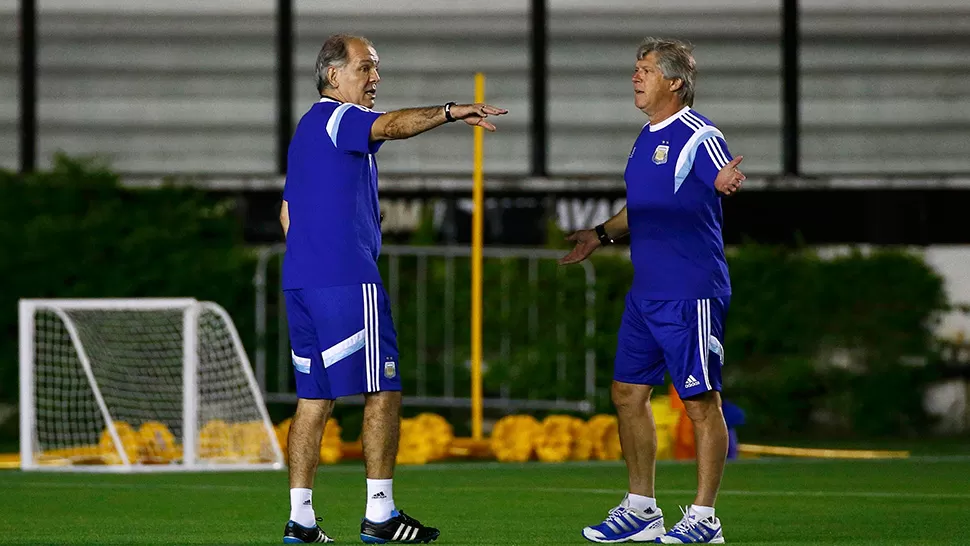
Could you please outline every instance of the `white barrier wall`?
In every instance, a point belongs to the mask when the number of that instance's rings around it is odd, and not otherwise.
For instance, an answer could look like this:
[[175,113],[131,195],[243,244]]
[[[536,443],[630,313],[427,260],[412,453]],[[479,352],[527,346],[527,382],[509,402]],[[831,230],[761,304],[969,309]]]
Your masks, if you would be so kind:
[[[362,9],[360,4],[352,2],[321,2],[314,0],[296,0],[295,4],[301,12],[338,13],[367,13],[384,14],[493,12],[514,13],[527,11],[531,0],[492,0],[488,2],[477,0],[369,0]],[[228,13],[271,12],[275,6],[275,0],[234,0],[229,8],[227,3],[221,0],[169,0],[164,2],[138,0],[39,0],[39,6],[46,10],[97,11],[175,12],[179,13],[206,12]],[[712,9],[749,10],[777,9],[780,0],[693,0],[687,3],[680,0],[652,0],[648,3],[643,0],[548,0],[548,10],[605,11],[624,11],[646,9],[708,12]],[[965,0],[928,0],[917,3],[907,0],[800,0],[801,9],[870,9],[879,8],[914,11],[965,7]],[[19,0],[0,0],[0,10],[15,10]]]
[[[189,172],[268,173],[275,171],[275,24],[272,0],[225,2],[214,0],[43,0],[39,1],[39,157],[43,166],[54,152],[104,155],[121,171],[143,173]],[[644,117],[632,106],[629,77],[636,46],[645,34],[675,35],[694,41],[700,70],[696,107],[719,125],[751,174],[781,171],[780,0],[586,2],[549,0],[549,169],[553,175],[618,174]],[[970,126],[970,2],[947,0],[920,3],[805,0],[802,4],[802,162],[805,173],[970,173],[965,135]],[[473,72],[486,72],[488,100],[510,108],[499,132],[487,139],[486,168],[489,173],[525,174],[530,169],[529,26],[526,0],[485,2],[392,0],[340,2],[296,1],[294,112],[298,117],[314,102],[313,62],[322,41],[333,32],[361,33],[373,39],[383,60],[378,107],[384,109],[471,99]],[[471,132],[454,127],[381,149],[383,173],[465,173],[471,169]],[[0,167],[17,166],[17,24],[14,0],[2,0],[0,7]]]

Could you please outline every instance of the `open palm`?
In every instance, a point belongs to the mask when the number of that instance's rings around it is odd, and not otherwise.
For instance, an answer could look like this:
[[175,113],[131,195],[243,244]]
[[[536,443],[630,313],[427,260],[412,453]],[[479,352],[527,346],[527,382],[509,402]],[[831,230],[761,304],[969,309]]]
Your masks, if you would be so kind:
[[593,251],[601,245],[599,239],[594,230],[581,230],[566,236],[566,240],[577,242],[572,250],[557,262],[561,265],[573,264],[581,262],[591,255]]

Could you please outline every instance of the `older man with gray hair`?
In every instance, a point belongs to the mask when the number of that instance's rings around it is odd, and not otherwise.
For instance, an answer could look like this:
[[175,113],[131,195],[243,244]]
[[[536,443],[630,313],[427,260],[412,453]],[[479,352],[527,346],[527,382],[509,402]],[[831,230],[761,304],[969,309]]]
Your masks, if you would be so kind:
[[364,395],[363,445],[367,487],[366,511],[360,527],[360,539],[367,543],[426,543],[437,539],[440,532],[399,511],[393,499],[392,483],[399,440],[401,393],[398,346],[389,303],[377,266],[381,240],[376,153],[385,141],[408,138],[456,120],[494,132],[495,128],[486,118],[506,114],[506,110],[483,104],[454,104],[405,109],[384,113],[373,110],[380,80],[378,54],[367,38],[335,34],[324,43],[316,62],[316,84],[321,98],[302,118],[291,141],[280,219],[286,240],[282,282],[285,298],[298,402],[288,439],[291,516],[284,530],[283,543],[334,542],[318,525],[311,498],[323,430],[337,397]]
[[[728,445],[728,434],[721,408],[720,398],[724,324],[732,292],[723,248],[721,196],[736,193],[746,177],[737,169],[741,156],[732,159],[723,136],[710,120],[693,110],[696,65],[690,46],[677,40],[648,38],[640,45],[632,78],[635,106],[649,118],[631,150],[624,175],[627,191],[627,204],[618,214],[592,229],[578,231],[567,237],[577,244],[560,262],[566,264],[581,262],[595,250],[629,234],[634,276],[619,330],[611,396],[618,413],[620,441],[629,476],[629,492],[601,524],[584,528],[583,535],[590,541],[602,543],[642,542],[723,544],[724,538],[720,521],[714,514],[714,505],[723,472]],[[667,532],[655,496],[656,430],[649,401],[654,387],[663,385],[668,371],[694,425],[699,487],[693,504],[683,510],[683,519]]]

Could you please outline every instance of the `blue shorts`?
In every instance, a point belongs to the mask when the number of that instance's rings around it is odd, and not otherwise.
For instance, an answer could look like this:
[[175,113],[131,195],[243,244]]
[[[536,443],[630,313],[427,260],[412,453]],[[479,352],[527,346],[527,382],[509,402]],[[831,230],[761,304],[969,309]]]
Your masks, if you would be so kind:
[[614,373],[614,380],[626,383],[649,385],[664,385],[664,371],[669,371],[674,385],[681,398],[688,398],[709,391],[721,391],[721,369],[724,357],[723,344],[724,324],[731,297],[690,300],[639,300],[628,294],[626,300],[626,306],[619,331]]
[[387,294],[381,284],[360,284],[344,286],[288,290],[284,291],[297,394],[300,399],[334,399],[345,396],[382,391],[401,391],[401,385],[398,367],[398,347]]

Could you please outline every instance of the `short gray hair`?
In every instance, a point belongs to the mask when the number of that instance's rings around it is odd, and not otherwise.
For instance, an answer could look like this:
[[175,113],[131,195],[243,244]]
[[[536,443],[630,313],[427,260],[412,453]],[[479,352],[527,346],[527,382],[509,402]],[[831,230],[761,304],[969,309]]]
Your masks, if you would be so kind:
[[317,57],[315,68],[315,73],[317,89],[321,94],[330,86],[327,74],[329,67],[340,68],[345,66],[348,61],[348,47],[349,43],[355,40],[359,40],[369,47],[373,47],[372,43],[364,37],[344,34],[336,34],[330,36],[324,43]]
[[693,106],[695,91],[696,63],[692,53],[694,47],[689,43],[674,39],[647,37],[640,45],[637,51],[637,60],[641,60],[653,51],[657,53],[657,65],[666,79],[681,79],[682,86],[677,92],[684,105]]

